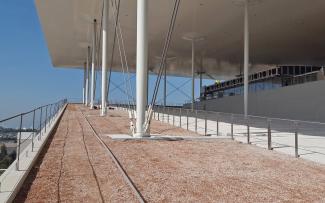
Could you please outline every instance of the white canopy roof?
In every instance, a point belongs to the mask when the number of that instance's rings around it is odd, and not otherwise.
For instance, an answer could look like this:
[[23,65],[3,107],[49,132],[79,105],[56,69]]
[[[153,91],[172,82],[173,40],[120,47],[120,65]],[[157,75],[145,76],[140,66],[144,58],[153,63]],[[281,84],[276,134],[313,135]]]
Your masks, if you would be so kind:
[[[243,60],[243,45],[244,9],[241,0],[182,0],[180,6],[175,29],[168,57],[172,57],[168,64],[167,72],[172,75],[191,76],[191,42],[182,39],[186,36],[202,36],[206,39],[196,44],[196,69],[207,73],[212,76],[232,76],[238,74]],[[249,2],[250,38],[250,62],[255,65],[253,69],[260,68],[262,64],[295,64],[322,65],[325,61],[325,26],[324,22],[325,16],[325,0],[254,0]],[[87,46],[91,46],[93,22],[94,17],[100,21],[101,16],[102,0],[35,0],[42,27],[46,38],[53,65],[57,67],[75,68],[82,67],[87,55]],[[149,70],[156,72],[174,4],[174,0],[149,0]],[[128,61],[131,69],[135,71],[136,45],[136,0],[121,0],[120,15],[120,21],[126,48]],[[114,30],[114,11],[110,8],[110,33],[109,42],[112,49]],[[115,53],[113,70],[121,72],[118,48]]]

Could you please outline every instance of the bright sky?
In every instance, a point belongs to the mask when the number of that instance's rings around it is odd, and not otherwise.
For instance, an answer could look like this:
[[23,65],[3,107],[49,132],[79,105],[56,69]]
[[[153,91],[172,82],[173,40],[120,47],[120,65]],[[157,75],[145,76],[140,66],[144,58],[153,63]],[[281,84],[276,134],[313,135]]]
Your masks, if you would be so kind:
[[[54,102],[63,98],[67,98],[73,100],[81,100],[82,96],[83,71],[79,70],[60,69],[52,67],[51,61],[44,36],[39,22],[35,6],[33,0],[1,0],[0,13],[0,76],[0,119],[22,112],[30,110],[38,106]],[[169,81],[177,87],[186,82],[186,85],[180,89],[184,92],[176,91],[167,98],[167,102],[171,104],[182,103],[190,98],[184,94],[190,95],[190,85],[189,78],[169,78]],[[126,96],[121,91],[113,90],[115,86],[112,86],[112,92],[110,99],[116,101],[126,100]],[[113,83],[118,84],[123,80],[122,74],[113,74],[112,79]],[[149,84],[149,95],[151,95],[154,87],[155,77],[151,76]],[[196,92],[198,97],[199,88],[198,81],[196,81]],[[173,91],[172,85],[168,85],[168,92]],[[98,87],[100,87],[99,83],[101,77],[98,73]],[[99,96],[100,89],[97,89],[97,96]],[[204,81],[204,83],[211,83],[211,81]],[[135,78],[131,82],[135,84]],[[120,87],[124,90],[124,85]],[[158,99],[160,101],[161,95]]]

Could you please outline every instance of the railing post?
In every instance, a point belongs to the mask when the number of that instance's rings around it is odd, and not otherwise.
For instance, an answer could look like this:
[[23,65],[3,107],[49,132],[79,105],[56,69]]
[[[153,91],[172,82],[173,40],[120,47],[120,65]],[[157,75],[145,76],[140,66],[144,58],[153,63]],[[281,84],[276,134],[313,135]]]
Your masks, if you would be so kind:
[[268,119],[267,123],[268,121],[268,150],[272,150],[273,148],[272,149],[272,144],[271,129],[271,119]]
[[48,121],[50,124],[51,120],[51,113],[52,105],[50,103],[49,108],[48,117]]
[[297,158],[301,157],[299,156],[298,147],[298,122],[295,122],[294,126],[295,124],[295,157]]
[[52,122],[53,124],[53,119],[55,116],[55,104],[53,104],[51,118],[52,116]]
[[249,119],[247,116],[246,120],[247,124],[247,144],[251,144],[250,139],[250,128]]
[[52,108],[52,104],[50,104],[49,115],[49,124],[51,124],[51,116]]
[[186,122],[187,126],[187,130],[189,130],[189,117],[188,113],[189,115],[189,111],[187,108],[186,113],[186,120],[187,118]]
[[205,134],[203,135],[207,136],[207,111],[204,111],[205,115],[205,126],[204,131],[205,129]]
[[165,114],[166,114],[165,106],[163,106],[163,115],[162,122],[165,122],[165,116],[166,118]]
[[195,110],[195,131],[197,134],[197,110]]
[[157,110],[158,108],[158,121],[160,121],[160,107],[158,106]]
[[45,129],[45,133],[46,131],[46,129],[47,125],[46,127],[47,123],[47,114],[48,104],[46,107],[45,120],[45,127],[44,125]]
[[182,125],[182,117],[181,119],[182,115],[181,116],[182,112],[182,108],[180,108],[179,119],[180,123],[179,126],[181,129]]
[[32,153],[33,151],[34,146],[34,142],[35,128],[35,108],[33,111],[33,121],[32,128],[33,126],[32,140]]
[[23,118],[23,114],[20,115],[20,120],[19,133],[17,147],[17,159],[16,166],[16,170],[19,171],[19,165],[20,157],[21,139],[22,124]]
[[234,140],[234,127],[233,129],[234,121],[234,116],[232,113],[231,118],[231,139]]
[[41,107],[40,116],[40,131],[39,138],[38,141],[41,137],[42,133],[42,117],[43,111],[43,107]]
[[170,111],[169,107],[167,107],[167,122],[169,125],[169,115]]
[[173,126],[175,126],[175,121],[174,108],[173,111]]

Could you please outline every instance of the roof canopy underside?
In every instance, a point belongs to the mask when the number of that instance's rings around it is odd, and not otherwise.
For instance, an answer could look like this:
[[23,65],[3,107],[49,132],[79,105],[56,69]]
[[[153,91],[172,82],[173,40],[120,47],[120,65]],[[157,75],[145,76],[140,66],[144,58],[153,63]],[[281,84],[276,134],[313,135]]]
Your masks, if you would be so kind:
[[[206,39],[196,43],[196,72],[205,72],[211,77],[224,76],[233,76],[240,72],[243,56],[244,7],[240,0],[187,0],[181,2],[174,32],[168,56],[167,67],[167,73],[171,75],[191,76],[191,42],[184,40],[184,36],[204,37]],[[253,65],[252,70],[261,69],[262,64],[323,65],[325,61],[325,26],[324,22],[325,16],[325,0],[251,0],[249,4],[250,44],[250,61]],[[75,68],[82,67],[87,58],[87,47],[91,45],[93,24],[93,19],[97,19],[100,26],[103,1],[99,0],[35,0],[39,16],[48,46],[53,65],[57,67]],[[174,0],[149,0],[149,68],[153,73],[157,72],[160,58],[174,5]],[[136,45],[136,0],[121,0],[119,18],[128,61],[131,71],[135,71]],[[110,56],[112,52],[116,11],[111,5],[110,10],[109,38]],[[118,46],[116,46],[113,59],[113,71],[121,71],[119,52]]]

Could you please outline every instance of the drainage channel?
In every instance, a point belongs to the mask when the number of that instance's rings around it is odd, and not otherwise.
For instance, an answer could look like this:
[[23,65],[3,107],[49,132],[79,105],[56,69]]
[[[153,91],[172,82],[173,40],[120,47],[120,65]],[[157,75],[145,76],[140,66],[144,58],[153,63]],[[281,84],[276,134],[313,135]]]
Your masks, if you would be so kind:
[[93,134],[108,153],[110,157],[111,157],[121,174],[125,182],[128,184],[132,191],[139,201],[139,202],[144,203],[146,202],[144,198],[131,179],[128,175],[119,161],[112,151],[104,141],[100,137],[87,118],[80,108],[79,107],[79,111],[80,111],[90,127],[93,133]]

